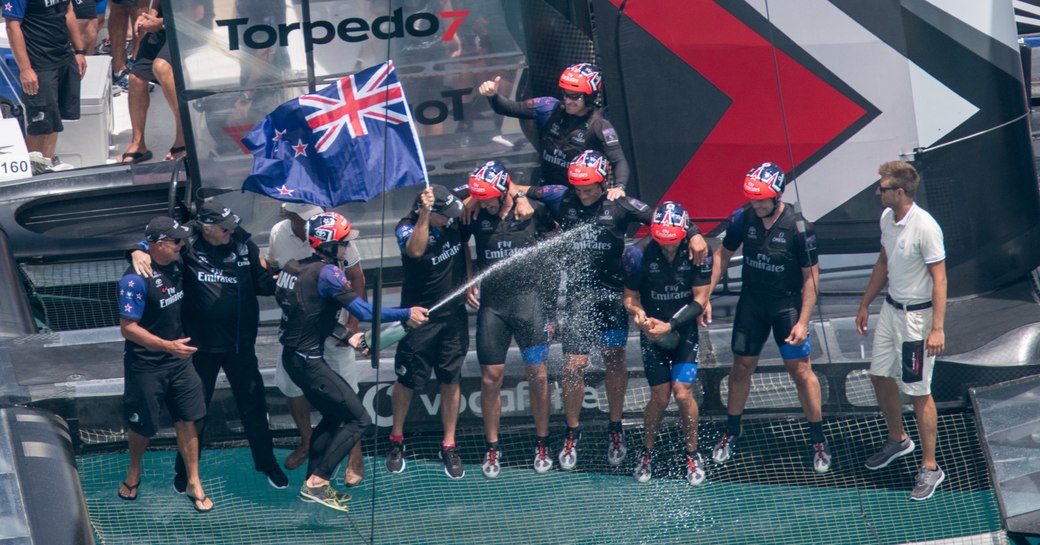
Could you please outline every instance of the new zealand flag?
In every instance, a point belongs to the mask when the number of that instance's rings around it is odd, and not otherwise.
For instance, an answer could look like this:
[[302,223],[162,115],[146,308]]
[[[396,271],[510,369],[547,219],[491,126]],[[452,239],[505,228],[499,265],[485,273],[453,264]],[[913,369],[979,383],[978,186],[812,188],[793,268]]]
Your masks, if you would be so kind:
[[388,62],[340,79],[314,94],[304,95],[283,104],[261,121],[242,141],[255,157],[253,167],[242,188],[288,202],[305,202],[329,208],[348,202],[368,201],[383,191],[427,182],[427,171],[413,119],[392,63]]

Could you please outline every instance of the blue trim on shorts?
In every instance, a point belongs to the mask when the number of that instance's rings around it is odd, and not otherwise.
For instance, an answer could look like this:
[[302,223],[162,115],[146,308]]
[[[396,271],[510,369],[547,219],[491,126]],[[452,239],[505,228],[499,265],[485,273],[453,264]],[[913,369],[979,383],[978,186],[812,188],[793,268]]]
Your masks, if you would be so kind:
[[627,343],[628,333],[628,329],[617,329],[613,330],[606,330],[601,333],[601,345],[605,348],[610,348],[625,347]]
[[545,363],[547,359],[549,351],[549,345],[547,344],[534,346],[521,350],[521,354],[525,364],[532,365],[540,365]]
[[105,14],[106,9],[108,0],[98,0],[96,3],[96,14],[99,16]]
[[680,363],[672,365],[671,369],[671,378],[672,382],[677,382],[687,384],[692,384],[696,378],[698,367],[697,363]]
[[808,357],[811,351],[811,333],[806,339],[802,345],[798,346],[793,346],[787,343],[779,344],[779,350],[783,359],[788,360],[800,359]]

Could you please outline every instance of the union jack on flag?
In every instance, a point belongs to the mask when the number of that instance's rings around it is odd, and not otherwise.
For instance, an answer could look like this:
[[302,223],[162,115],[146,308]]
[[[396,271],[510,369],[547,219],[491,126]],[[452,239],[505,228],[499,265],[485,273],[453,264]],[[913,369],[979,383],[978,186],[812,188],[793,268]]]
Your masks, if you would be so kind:
[[404,103],[404,94],[400,83],[394,76],[392,83],[389,76],[394,75],[392,63],[386,63],[378,66],[375,73],[364,79],[357,76],[349,76],[341,79],[328,87],[334,90],[335,98],[322,94],[305,95],[298,98],[300,105],[317,109],[306,117],[308,125],[314,132],[324,132],[315,144],[316,151],[320,153],[328,151],[345,126],[348,130],[351,138],[367,135],[368,131],[363,120],[365,117],[393,124],[409,123],[409,116],[407,110],[401,107],[399,112],[391,107]]
[[382,192],[401,187],[428,182],[427,171],[420,143],[402,85],[391,60],[340,79],[314,93],[301,96],[283,104],[263,119],[242,142],[255,158],[252,171],[243,184],[243,189],[261,193],[282,201],[310,203],[325,207],[334,207],[347,202],[367,201]]

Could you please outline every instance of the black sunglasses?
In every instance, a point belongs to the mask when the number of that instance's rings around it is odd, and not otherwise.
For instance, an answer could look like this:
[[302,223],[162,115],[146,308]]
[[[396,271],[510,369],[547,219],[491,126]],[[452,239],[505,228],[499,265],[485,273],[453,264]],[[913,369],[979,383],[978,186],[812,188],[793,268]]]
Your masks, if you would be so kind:
[[564,92],[563,95],[564,98],[576,101],[584,99],[585,95],[582,93],[572,93]]
[[888,191],[892,191],[900,189],[900,188],[895,186],[889,187],[881,186],[879,183],[878,188],[878,190],[882,192]]

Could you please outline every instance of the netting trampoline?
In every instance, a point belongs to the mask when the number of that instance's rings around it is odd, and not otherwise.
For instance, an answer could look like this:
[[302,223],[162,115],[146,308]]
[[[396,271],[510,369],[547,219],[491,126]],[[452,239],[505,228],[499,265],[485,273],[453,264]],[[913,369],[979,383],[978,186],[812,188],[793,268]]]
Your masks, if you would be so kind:
[[[708,479],[704,486],[691,486],[680,476],[681,431],[674,421],[662,429],[653,480],[641,485],[631,477],[634,452],[620,468],[608,467],[601,452],[606,429],[587,426],[581,445],[588,454],[577,471],[536,474],[530,466],[531,450],[528,429],[514,429],[502,435],[503,471],[496,480],[480,476],[483,441],[479,428],[461,429],[458,437],[468,475],[457,482],[447,478],[437,457],[439,435],[409,437],[406,472],[391,476],[383,466],[384,442],[365,438],[366,480],[351,491],[350,513],[341,513],[298,500],[297,489],[304,476],[302,468],[290,473],[291,487],[275,491],[253,467],[247,449],[232,445],[206,452],[200,469],[205,488],[218,509],[201,516],[172,487],[173,451],[164,450],[148,452],[139,502],[124,502],[115,495],[127,462],[126,453],[79,456],[83,489],[99,544],[213,544],[378,543],[382,544],[471,543],[745,543],[808,544],[914,543],[960,537],[959,543],[1002,543],[1000,518],[970,411],[940,415],[938,454],[948,479],[929,502],[910,502],[909,489],[919,459],[915,453],[876,473],[864,469],[861,462],[880,445],[885,424],[877,417],[830,418],[825,425],[836,459],[831,473],[817,476],[809,466],[808,440],[802,421],[789,418],[749,419],[734,459],[722,467],[707,461]],[[716,422],[701,422],[700,449],[706,455],[722,430]],[[628,430],[630,449],[642,444],[640,427]],[[907,431],[917,434],[910,420]]]

